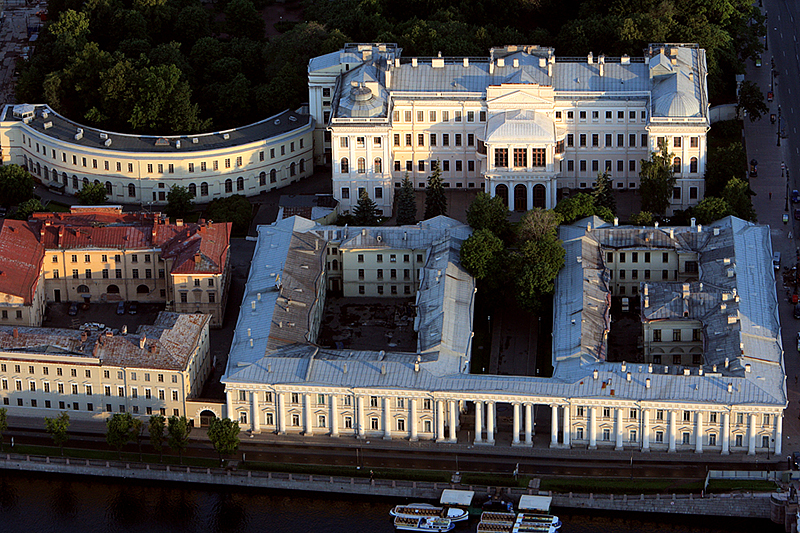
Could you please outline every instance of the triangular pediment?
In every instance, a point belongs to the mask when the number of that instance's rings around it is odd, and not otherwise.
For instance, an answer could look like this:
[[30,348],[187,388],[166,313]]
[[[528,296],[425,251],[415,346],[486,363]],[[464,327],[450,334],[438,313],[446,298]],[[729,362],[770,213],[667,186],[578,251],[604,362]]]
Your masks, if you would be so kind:
[[492,108],[503,108],[507,107],[522,108],[541,108],[552,109],[554,105],[553,93],[552,88],[532,87],[528,88],[514,89],[507,86],[500,86],[487,88],[487,107]]

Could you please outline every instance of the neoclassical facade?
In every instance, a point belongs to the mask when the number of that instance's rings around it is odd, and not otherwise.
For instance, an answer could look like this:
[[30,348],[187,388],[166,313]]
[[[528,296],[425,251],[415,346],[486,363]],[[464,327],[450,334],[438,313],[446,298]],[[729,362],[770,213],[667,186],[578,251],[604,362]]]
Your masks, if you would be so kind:
[[87,127],[60,115],[45,105],[5,105],[0,120],[0,149],[3,164],[14,163],[24,166],[39,181],[51,188],[70,194],[78,192],[85,183],[102,183],[106,188],[109,202],[148,205],[166,205],[169,189],[174,185],[183,186],[193,192],[197,203],[207,203],[214,199],[236,194],[252,196],[290,184],[313,174],[313,142],[314,121],[309,115],[288,110],[262,121],[235,129],[204,134],[160,137],[123,134]]
[[[417,349],[411,354],[376,346],[374,350],[331,349],[315,344],[327,278],[332,275],[333,260],[360,249],[339,251],[355,235],[359,246],[370,242],[374,254],[399,248],[385,228],[326,228],[296,216],[261,228],[223,383],[226,390],[228,415],[249,431],[370,438],[470,442],[476,445],[533,446],[537,430],[549,434],[549,447],[731,454],[781,453],[783,412],[787,398],[768,228],[729,217],[707,227],[653,228],[617,227],[594,218],[560,229],[567,260],[556,282],[552,378],[470,374],[475,283],[458,262],[460,244],[469,234],[469,228],[443,217],[394,231],[410,240],[413,231],[431,234],[427,243],[419,241],[408,249],[427,248],[415,292]],[[645,311],[642,331],[700,331],[701,360],[694,361],[695,333],[685,339],[665,338],[627,362],[610,362],[607,358],[611,303],[621,293],[610,284],[611,278],[628,278],[634,252],[640,277],[635,294],[643,311],[660,307],[664,316]],[[649,267],[656,257],[676,268],[659,268],[655,277]]]
[[637,190],[642,161],[664,141],[668,145],[677,182],[670,204],[670,211],[695,205],[703,198],[707,131],[709,127],[705,51],[691,44],[652,44],[641,57],[557,57],[553,49],[534,46],[510,46],[492,49],[488,58],[405,58],[394,44],[348,44],[343,50],[312,59],[309,64],[309,109],[315,120],[315,159],[332,164],[333,191],[343,210],[352,209],[364,189],[388,216],[391,212],[394,191],[406,174],[421,189],[434,168],[440,169],[446,188],[481,189],[504,198],[511,211],[554,207],[559,190],[590,190],[599,172],[609,172],[616,190]]

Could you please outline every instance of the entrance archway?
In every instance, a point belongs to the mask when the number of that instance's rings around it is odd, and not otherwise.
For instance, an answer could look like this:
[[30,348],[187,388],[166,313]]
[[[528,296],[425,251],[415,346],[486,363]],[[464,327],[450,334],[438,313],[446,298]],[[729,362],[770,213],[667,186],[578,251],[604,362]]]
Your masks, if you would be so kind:
[[527,188],[524,184],[519,184],[514,187],[514,211],[527,211]]
[[136,290],[137,294],[146,294],[150,292],[148,286],[143,284],[138,286]]
[[113,284],[107,287],[107,291],[105,291],[109,294],[119,294],[120,290],[118,286]]
[[498,184],[495,189],[495,196],[499,196],[502,200],[505,206],[508,207],[508,187],[504,184]]
[[533,207],[538,208],[546,208],[546,188],[541,184],[536,184],[533,189]]
[[200,427],[208,427],[211,421],[216,418],[216,414],[209,410],[203,410],[200,414]]

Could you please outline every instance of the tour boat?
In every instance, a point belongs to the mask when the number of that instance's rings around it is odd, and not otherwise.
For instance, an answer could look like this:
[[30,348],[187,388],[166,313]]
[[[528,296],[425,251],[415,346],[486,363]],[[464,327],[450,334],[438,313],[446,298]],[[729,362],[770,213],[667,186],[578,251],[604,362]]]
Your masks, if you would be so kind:
[[474,496],[474,491],[468,491],[449,489],[445,489],[440,499],[440,507],[425,503],[414,503],[396,506],[390,511],[390,515],[397,517],[411,518],[414,519],[428,517],[437,517],[447,519],[453,522],[467,521],[469,517],[468,508]]
[[452,530],[456,525],[449,519],[436,516],[415,517],[399,516],[395,516],[394,525],[397,530],[415,531],[422,532],[447,532]]
[[558,517],[550,514],[549,509],[552,498],[545,496],[535,496],[525,495],[520,498],[519,508],[522,512],[516,514],[508,512],[486,511],[482,513],[480,522],[477,529],[477,533],[557,533],[562,524]]

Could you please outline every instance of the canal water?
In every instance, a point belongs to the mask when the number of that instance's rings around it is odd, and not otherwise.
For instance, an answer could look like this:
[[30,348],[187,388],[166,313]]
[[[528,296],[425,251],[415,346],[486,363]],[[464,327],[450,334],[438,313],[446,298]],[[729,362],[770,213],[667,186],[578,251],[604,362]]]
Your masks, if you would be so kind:
[[[207,532],[292,533],[388,533],[395,531],[387,513],[393,502],[379,499],[366,500],[349,496],[333,495],[329,497],[292,492],[241,490],[208,487],[194,488],[183,485],[130,482],[107,482],[75,477],[48,477],[18,473],[0,473],[0,532],[53,533],[203,533]],[[554,509],[564,523],[562,533],[721,533],[742,532],[777,533],[783,530],[768,521],[645,514],[591,513]],[[475,523],[454,531],[475,531]]]

